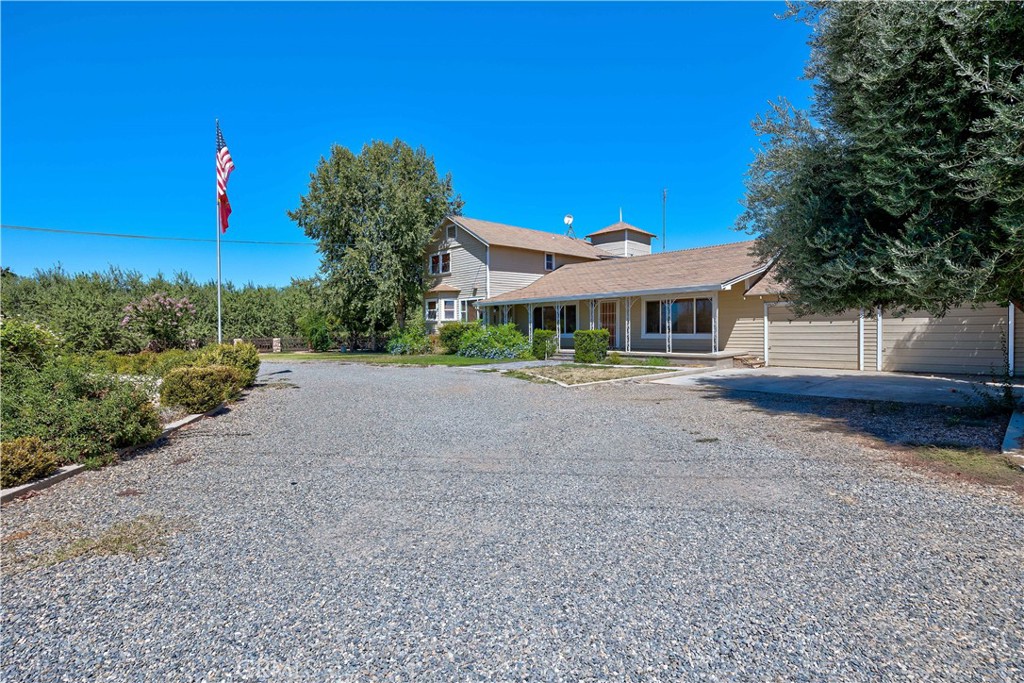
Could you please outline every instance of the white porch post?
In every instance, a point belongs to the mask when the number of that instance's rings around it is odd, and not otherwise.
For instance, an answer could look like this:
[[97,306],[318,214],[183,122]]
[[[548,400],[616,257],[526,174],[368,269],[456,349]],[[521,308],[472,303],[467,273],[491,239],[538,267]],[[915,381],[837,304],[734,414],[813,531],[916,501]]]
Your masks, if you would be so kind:
[[624,344],[624,349],[627,353],[631,352],[631,315],[633,299],[632,297],[626,297],[625,301]]
[[672,339],[671,332],[672,328],[671,313],[671,308],[672,302],[669,300],[662,300],[663,310],[663,321],[665,329],[665,337],[666,353],[672,353]]
[[527,306],[528,318],[528,335],[531,345],[533,340],[534,324],[534,305],[531,304]]
[[555,305],[556,321],[556,348],[559,353],[562,349],[561,344],[562,318],[564,305],[556,303]]
[[596,318],[596,305],[597,303],[595,299],[591,299],[589,302],[590,315],[589,320],[589,329],[593,331],[596,327],[595,316]]
[[1015,359],[1015,327],[1016,323],[1015,318],[1015,304],[1010,301],[1008,311],[1007,357],[1008,367],[1008,375],[1014,377]]
[[763,308],[763,357],[766,368],[769,364],[769,322],[768,318],[769,314],[769,303],[764,301]]
[[883,329],[882,310],[881,306],[876,306],[876,371],[881,372],[883,365]]
[[719,350],[719,301],[718,296],[716,293],[712,298],[713,311],[712,326],[712,353],[717,353]]
[[860,307],[858,321],[858,370],[863,371],[864,367],[864,309]]

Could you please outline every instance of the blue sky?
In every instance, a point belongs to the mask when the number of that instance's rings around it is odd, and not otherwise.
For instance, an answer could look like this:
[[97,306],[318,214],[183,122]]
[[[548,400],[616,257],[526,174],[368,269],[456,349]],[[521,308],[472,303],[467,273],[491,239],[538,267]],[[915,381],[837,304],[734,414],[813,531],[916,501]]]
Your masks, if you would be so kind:
[[[661,188],[668,188],[668,248],[676,249],[748,238],[730,229],[740,211],[744,175],[757,143],[749,122],[780,95],[805,108],[812,85],[800,77],[808,54],[806,26],[774,18],[782,3],[357,4],[347,3],[2,3],[0,213],[3,224],[203,239],[215,237],[214,117],[218,117],[237,167],[228,186],[234,212],[226,239],[306,242],[285,212],[295,207],[320,156],[335,142],[356,150],[369,140],[398,138],[428,150],[441,172],[450,171],[469,216],[551,231],[564,231],[562,216],[572,212],[579,236],[616,221],[621,206],[625,221],[661,234]],[[214,244],[111,239],[2,230],[0,261],[20,274],[61,263],[68,271],[104,269],[110,264],[151,274],[185,270],[204,280],[215,277]],[[320,260],[312,246],[224,245],[224,280],[278,285],[315,274]]]

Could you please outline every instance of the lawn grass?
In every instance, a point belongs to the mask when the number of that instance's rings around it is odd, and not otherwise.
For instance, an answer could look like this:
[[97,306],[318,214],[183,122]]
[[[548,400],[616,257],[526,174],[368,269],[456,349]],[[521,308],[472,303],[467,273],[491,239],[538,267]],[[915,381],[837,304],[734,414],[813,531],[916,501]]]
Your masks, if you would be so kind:
[[914,448],[909,458],[910,464],[926,468],[947,475],[986,484],[1007,487],[1024,495],[1024,472],[1004,455],[975,448],[960,448],[928,446]]
[[270,362],[283,361],[309,362],[328,361],[351,363],[362,363],[384,365],[402,365],[425,366],[437,365],[457,367],[510,362],[506,360],[496,360],[481,358],[474,358],[445,354],[405,355],[393,355],[385,353],[355,352],[345,353],[335,352],[307,353],[273,353],[261,354],[261,360]]
[[590,365],[567,364],[522,369],[517,375],[523,374],[542,379],[553,380],[571,385],[636,377],[652,374],[664,373],[665,369],[658,369],[639,367],[594,366]]

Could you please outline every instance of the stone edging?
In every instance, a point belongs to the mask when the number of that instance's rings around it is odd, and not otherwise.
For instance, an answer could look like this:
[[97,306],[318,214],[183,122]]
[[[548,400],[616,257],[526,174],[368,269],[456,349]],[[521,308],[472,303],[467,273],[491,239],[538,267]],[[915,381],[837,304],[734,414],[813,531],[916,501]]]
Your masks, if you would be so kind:
[[[86,466],[79,464],[62,466],[57,472],[46,477],[14,487],[0,490],[0,503],[6,503],[19,498],[30,492],[43,490],[80,473],[86,471]],[[192,414],[169,424],[161,430],[161,434],[149,443],[118,449],[115,455],[119,458],[137,450],[149,447],[181,428],[202,418],[212,416],[219,412],[226,406],[222,404],[211,410],[201,414]]]
[[[538,377],[565,388],[573,388],[589,386],[600,384],[630,381],[645,381],[670,377],[680,375],[699,374],[713,370],[715,368],[707,367],[698,368],[682,368],[655,373],[637,375],[633,376],[603,380],[574,384],[568,384],[543,375],[535,375]],[[586,364],[590,366],[616,368],[614,367],[631,367],[622,365],[608,365]]]

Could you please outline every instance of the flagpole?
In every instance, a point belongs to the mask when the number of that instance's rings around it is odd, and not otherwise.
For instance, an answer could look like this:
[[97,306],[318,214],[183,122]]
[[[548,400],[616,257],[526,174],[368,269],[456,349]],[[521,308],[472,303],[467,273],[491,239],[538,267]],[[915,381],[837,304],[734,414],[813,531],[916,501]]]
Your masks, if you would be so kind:
[[221,233],[220,218],[219,183],[215,172],[216,223],[216,247],[217,269],[217,340],[218,344],[222,344],[222,319],[221,296]]

